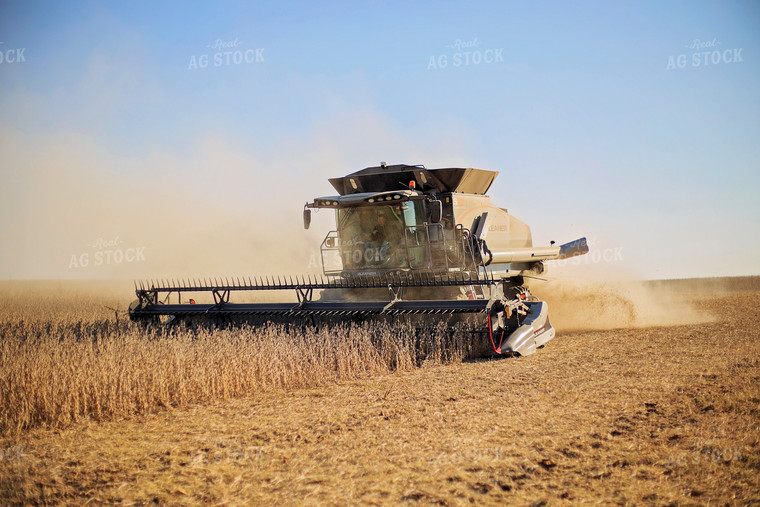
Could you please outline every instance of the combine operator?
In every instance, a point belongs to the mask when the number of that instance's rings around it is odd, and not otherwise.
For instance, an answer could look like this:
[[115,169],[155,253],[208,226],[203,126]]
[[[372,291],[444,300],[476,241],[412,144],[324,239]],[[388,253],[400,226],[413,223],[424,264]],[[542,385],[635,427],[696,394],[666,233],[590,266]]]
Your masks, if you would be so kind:
[[377,222],[370,232],[370,240],[379,255],[380,264],[396,264],[390,260],[395,256],[398,256],[397,247],[399,242],[402,238],[402,232],[403,228],[397,217],[392,216],[390,221],[386,215],[388,210],[379,210],[377,214]]

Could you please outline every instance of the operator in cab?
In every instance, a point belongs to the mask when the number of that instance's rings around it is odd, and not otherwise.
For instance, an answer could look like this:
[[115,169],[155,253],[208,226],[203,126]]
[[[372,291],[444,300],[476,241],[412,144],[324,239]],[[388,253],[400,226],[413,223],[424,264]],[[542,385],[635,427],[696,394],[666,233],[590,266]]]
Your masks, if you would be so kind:
[[394,252],[390,250],[401,238],[402,225],[395,216],[391,216],[390,223],[386,215],[385,210],[378,212],[377,221],[370,234],[370,240],[377,247],[380,257],[381,262],[386,263]]

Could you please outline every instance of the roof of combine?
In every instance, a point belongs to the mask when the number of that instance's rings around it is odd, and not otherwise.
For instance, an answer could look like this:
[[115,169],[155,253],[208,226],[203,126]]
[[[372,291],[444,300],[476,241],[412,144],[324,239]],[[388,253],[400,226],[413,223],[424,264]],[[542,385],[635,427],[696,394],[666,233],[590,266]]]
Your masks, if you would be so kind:
[[414,166],[401,164],[395,165],[383,165],[366,168],[343,177],[328,179],[334,188],[342,195],[366,192],[378,192],[409,189],[410,182],[414,181],[416,189],[425,192],[453,192],[475,194],[485,194],[499,172],[472,168],[448,168],[428,169],[421,165]]

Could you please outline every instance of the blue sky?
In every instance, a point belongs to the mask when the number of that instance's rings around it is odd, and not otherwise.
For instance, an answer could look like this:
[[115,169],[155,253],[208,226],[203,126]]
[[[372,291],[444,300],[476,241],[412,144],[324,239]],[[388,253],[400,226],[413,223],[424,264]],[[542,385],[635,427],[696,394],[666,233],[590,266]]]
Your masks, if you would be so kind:
[[[264,230],[288,230],[287,240],[302,246],[318,240],[317,233],[298,231],[300,207],[309,198],[332,191],[326,180],[379,162],[425,164],[429,167],[461,165],[500,170],[491,198],[531,225],[537,244],[588,236],[597,250],[617,253],[581,267],[592,270],[623,270],[647,278],[760,274],[760,5],[756,2],[332,2],[117,3],[95,2],[0,2],[0,51],[23,48],[24,62],[0,63],[0,278],[135,276],[172,270],[208,273],[216,257],[201,249],[177,266],[169,261],[194,243],[180,237],[208,238],[236,252],[257,247]],[[146,262],[72,269],[70,255],[91,252],[96,239],[118,237],[124,244],[145,247]],[[265,259],[243,253],[226,265],[237,270],[276,269]],[[481,63],[454,65],[469,49]],[[214,65],[214,54],[230,51],[231,64]],[[234,63],[235,51],[260,61]],[[197,65],[202,54],[210,59],[205,69]]]

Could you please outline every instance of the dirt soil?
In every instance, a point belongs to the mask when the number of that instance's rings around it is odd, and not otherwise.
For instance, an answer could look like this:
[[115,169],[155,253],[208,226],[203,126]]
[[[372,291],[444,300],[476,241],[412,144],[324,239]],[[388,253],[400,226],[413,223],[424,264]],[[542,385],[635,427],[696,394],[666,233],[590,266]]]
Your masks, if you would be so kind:
[[698,324],[563,331],[535,356],[426,367],[339,385],[248,398],[105,423],[84,423],[65,430],[40,429],[0,440],[0,495],[4,503],[247,504],[524,504],[589,503],[695,505],[760,503],[760,290],[754,289],[693,293],[682,291],[698,313],[711,317]]

